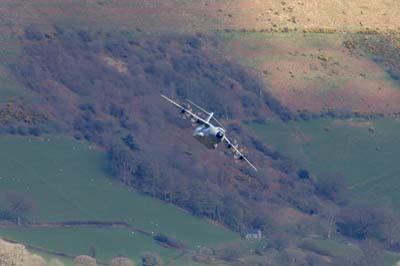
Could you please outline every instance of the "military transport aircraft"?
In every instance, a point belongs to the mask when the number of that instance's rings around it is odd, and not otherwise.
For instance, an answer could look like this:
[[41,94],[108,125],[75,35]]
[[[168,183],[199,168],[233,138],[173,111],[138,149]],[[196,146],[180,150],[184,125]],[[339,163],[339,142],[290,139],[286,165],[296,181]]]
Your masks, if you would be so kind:
[[[214,112],[209,112],[205,110],[188,99],[187,101],[191,104],[207,115],[207,118],[203,118],[193,112],[190,107],[186,108],[169,98],[164,95],[160,95],[165,99],[171,103],[176,107],[180,109],[180,111],[185,117],[189,117],[192,121],[198,125],[193,131],[192,136],[205,146],[210,149],[216,149],[219,143],[224,143],[228,149],[231,149],[233,153],[235,158],[246,161],[256,172],[257,169],[242,153],[239,149],[237,143],[233,144],[226,136],[226,131],[223,126],[214,116]],[[211,123],[212,118],[219,126],[216,126]]]

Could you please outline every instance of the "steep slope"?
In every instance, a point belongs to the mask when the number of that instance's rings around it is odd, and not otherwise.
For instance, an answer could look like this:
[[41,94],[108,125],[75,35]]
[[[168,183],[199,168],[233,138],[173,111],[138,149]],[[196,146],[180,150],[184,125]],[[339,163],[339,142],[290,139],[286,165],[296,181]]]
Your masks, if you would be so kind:
[[[328,265],[365,264],[369,254],[376,254],[380,260],[384,249],[399,251],[400,242],[395,226],[400,219],[390,208],[374,209],[345,197],[344,178],[327,179],[321,166],[310,163],[296,144],[325,154],[311,154],[329,166],[329,151],[341,156],[341,146],[319,140],[319,131],[314,142],[306,133],[295,130],[294,143],[289,152],[279,144],[286,141],[285,134],[273,135],[275,127],[266,127],[272,134],[262,132],[263,142],[244,124],[249,122],[282,124],[278,121],[300,120],[312,128],[320,116],[348,118],[398,114],[397,41],[392,42],[389,50],[375,44],[387,43],[383,36],[345,35],[336,32],[349,31],[376,34],[374,27],[379,27],[378,31],[395,30],[397,26],[396,5],[394,1],[356,2],[330,1],[291,2],[281,1],[126,1],[4,1],[0,4],[2,15],[2,47],[0,69],[0,132],[4,134],[44,136],[48,134],[61,134],[95,143],[106,151],[107,159],[111,164],[110,175],[139,192],[182,207],[198,216],[205,216],[243,233],[250,228],[260,228],[269,236],[258,244],[234,245],[215,250],[199,250],[195,257],[201,261],[229,260],[229,265],[245,263],[257,265],[267,258],[269,264],[286,265],[295,262],[313,265]],[[210,152],[190,137],[190,122],[177,119],[179,115],[158,96],[161,92],[181,101],[190,98],[226,119],[229,134],[238,138],[261,171],[256,174],[244,165],[234,163],[230,155]],[[348,245],[358,245],[362,251],[353,258],[346,252],[326,252],[325,243],[344,251]],[[10,236],[37,238],[42,232],[36,229],[21,235],[18,227]],[[394,174],[381,190],[398,186]],[[344,236],[323,241],[323,237],[330,238],[335,229]],[[65,237],[69,232],[55,230],[57,237]],[[88,234],[109,236],[100,231]],[[376,53],[371,58],[363,54]],[[348,38],[361,37],[355,42]],[[375,264],[382,265],[378,259]]]
[[[197,36],[147,36],[123,33],[104,33],[81,31],[65,31],[57,26],[54,32],[43,33],[37,28],[26,28],[26,38],[23,53],[13,70],[17,79],[36,96],[26,108],[44,116],[46,120],[31,123],[11,121],[2,129],[7,132],[33,132],[38,135],[44,132],[67,132],[79,139],[83,138],[107,148],[114,172],[125,184],[133,186],[143,192],[187,208],[197,215],[202,215],[224,222],[238,231],[243,223],[250,224],[255,217],[255,209],[245,207],[259,205],[259,197],[268,197],[268,183],[297,169],[267,147],[259,147],[259,151],[249,151],[249,155],[253,158],[263,172],[271,175],[256,174],[244,165],[236,165],[230,156],[210,152],[192,140],[187,131],[190,124],[180,120],[178,115],[158,96],[162,93],[182,99],[192,98],[221,117],[229,118],[228,123],[232,137],[239,133],[247,146],[255,145],[254,139],[235,122],[243,118],[247,119],[274,115],[276,113],[285,118],[292,115],[266,92],[262,91],[263,85],[255,74],[235,63],[224,59],[217,49],[218,43],[213,37]],[[287,169],[280,170],[279,161],[288,163]],[[19,100],[16,105],[20,105],[25,100]],[[126,165],[125,161],[135,163]],[[237,212],[245,212],[237,216]]]

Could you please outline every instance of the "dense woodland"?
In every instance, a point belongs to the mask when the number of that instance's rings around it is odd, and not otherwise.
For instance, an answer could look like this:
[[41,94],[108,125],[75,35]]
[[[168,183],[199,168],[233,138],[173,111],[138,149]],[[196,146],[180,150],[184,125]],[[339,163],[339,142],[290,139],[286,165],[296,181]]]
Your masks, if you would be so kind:
[[[39,135],[47,133],[66,133],[77,139],[83,139],[96,143],[106,151],[109,159],[108,171],[111,176],[141,192],[184,208],[195,215],[210,218],[238,232],[253,228],[260,229],[270,236],[259,254],[268,254],[295,245],[314,251],[313,246],[300,241],[305,235],[318,234],[328,238],[337,233],[358,241],[368,249],[381,250],[382,246],[400,252],[400,234],[394,226],[400,220],[395,214],[384,208],[377,210],[347,199],[343,192],[345,186],[344,177],[318,179],[301,166],[262,143],[239,122],[257,120],[276,115],[285,121],[297,118],[266,91],[264,85],[252,70],[226,58],[220,51],[218,35],[147,35],[140,32],[94,32],[56,27],[51,31],[42,31],[36,26],[25,28],[25,35],[20,37],[24,47],[18,63],[9,67],[20,84],[30,89],[34,100],[21,99],[0,108],[8,119],[3,119],[0,128],[2,134]],[[237,137],[260,170],[257,174],[243,164],[236,164],[231,154],[211,153],[191,138],[189,121],[180,119],[180,114],[161,99],[160,92],[183,102],[188,97],[213,112],[226,123],[230,136]],[[11,220],[22,215],[14,201],[24,201],[22,196],[9,195],[9,207],[0,212],[1,218]],[[294,209],[302,219],[292,222],[283,222],[279,214],[282,209]],[[215,256],[234,259],[238,252],[236,246],[215,252]],[[276,265],[288,265],[284,260],[288,257],[285,251],[274,255]],[[326,265],[316,257],[310,256],[306,265]],[[350,258],[337,258],[337,265],[348,265]],[[160,233],[158,241],[172,241]],[[361,260],[351,265],[370,265]],[[176,239],[171,244],[182,246]]]
[[[234,121],[248,117],[253,118],[263,117],[277,113],[286,119],[291,116],[288,110],[263,90],[263,85],[255,74],[239,65],[224,58],[218,51],[218,38],[208,36],[148,36],[138,33],[105,33],[81,31],[66,31],[57,26],[52,33],[43,34],[36,27],[26,29],[24,54],[14,68],[15,74],[24,86],[29,87],[39,100],[28,107],[32,110],[47,117],[47,122],[29,125],[9,123],[4,127],[7,132],[28,133],[32,131],[36,134],[58,132],[68,132],[78,139],[85,139],[98,144],[106,149],[110,160],[110,174],[142,192],[189,209],[192,213],[220,221],[237,230],[251,223],[257,216],[258,210],[247,206],[256,206],[266,198],[265,192],[268,185],[268,177],[262,174],[256,174],[243,166],[235,167],[230,157],[213,157],[218,163],[204,162],[200,159],[209,151],[196,152],[197,146],[191,147],[193,142],[190,138],[190,123],[181,119],[179,113],[162,101],[160,92],[182,100],[186,98],[194,99],[216,113],[218,117],[228,118],[230,132],[243,135],[241,126]],[[255,147],[260,156],[267,155],[269,160],[286,173],[296,171],[296,167],[253,137],[244,135],[245,143]],[[302,206],[306,211],[313,212],[312,207]],[[244,177],[249,177],[253,182],[247,182]],[[182,142],[180,138],[182,134],[186,135]],[[168,147],[173,142],[174,148]]]

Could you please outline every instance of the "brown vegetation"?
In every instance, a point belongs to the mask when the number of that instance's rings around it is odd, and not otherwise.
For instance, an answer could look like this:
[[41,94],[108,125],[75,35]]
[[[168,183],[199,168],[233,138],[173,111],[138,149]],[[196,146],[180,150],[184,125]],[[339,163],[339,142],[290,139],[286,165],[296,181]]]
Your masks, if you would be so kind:
[[123,257],[117,257],[115,258],[110,261],[110,266],[135,266],[135,263],[131,260],[127,258]]
[[[32,104],[20,99],[15,103],[0,106],[0,128],[2,133],[35,135],[60,132],[97,143],[107,151],[110,161],[109,171],[114,177],[144,193],[188,209],[194,214],[218,221],[238,231],[248,228],[259,228],[271,234],[254,253],[265,255],[264,265],[371,265],[380,263],[383,245],[392,250],[400,250],[398,218],[395,214],[359,206],[348,206],[341,198],[344,185],[339,178],[332,182],[315,181],[309,173],[279,153],[264,145],[236,123],[245,117],[257,119],[275,115],[286,121],[294,117],[293,113],[307,120],[317,111],[334,116],[339,108],[343,113],[370,114],[399,113],[399,94],[388,81],[377,81],[375,73],[384,74],[380,66],[395,80],[399,80],[398,40],[394,35],[380,36],[378,32],[399,29],[398,2],[394,1],[251,1],[199,1],[186,5],[178,1],[157,1],[91,1],[71,3],[43,0],[18,2],[7,0],[0,4],[2,19],[1,32],[13,33],[21,38],[24,48],[18,62],[10,67],[17,80],[37,96],[38,102]],[[312,33],[361,32],[377,38],[347,40],[322,51],[314,47],[300,53],[292,46],[272,41],[269,47],[262,43],[252,51],[241,51],[242,40],[233,47],[246,58],[257,59],[260,49],[266,55],[291,53],[289,57],[282,57],[276,62],[263,62],[258,66],[271,86],[267,91],[256,74],[221,55],[216,38],[202,35],[152,36],[141,35],[143,31],[168,31],[194,32],[223,29],[227,32],[293,32]],[[251,147],[250,154],[262,168],[258,174],[207,151],[190,139],[185,128],[190,124],[178,120],[175,113],[163,106],[159,98],[160,92],[179,99],[192,98],[230,121],[229,132],[241,135],[246,146]],[[305,254],[298,250],[300,239],[306,235],[327,233],[329,239],[335,225],[344,236],[361,242],[363,255],[359,258],[331,258],[316,251]],[[19,219],[34,209],[28,200],[16,196],[8,198],[8,208],[0,213],[3,219]],[[136,32],[103,33],[97,31],[69,30],[49,24],[49,17],[61,23],[72,21],[90,28],[136,28]],[[239,265],[240,246],[231,245],[198,258],[203,261],[214,255]],[[142,265],[163,265],[157,254],[143,254]],[[338,85],[344,89],[338,90],[330,83],[345,74],[352,80]],[[82,265],[95,265],[97,261],[85,255],[75,259]],[[157,235],[157,241],[181,247],[172,237]],[[357,55],[359,47],[374,58],[374,63]],[[326,213],[326,207],[337,203],[335,211]],[[330,88],[322,96],[320,88]],[[19,245],[15,254],[24,253]],[[116,259],[118,264],[131,262]],[[309,84],[307,77],[314,79]]]
[[[277,265],[287,265],[289,256],[302,263],[308,261],[321,261],[320,257],[309,257],[297,253],[298,242],[305,234],[324,234],[336,225],[344,236],[357,240],[371,239],[394,250],[399,246],[399,241],[392,227],[397,218],[393,215],[389,220],[381,213],[346,207],[331,215],[326,215],[325,208],[341,201],[341,191],[345,188],[341,182],[317,182],[308,171],[261,142],[237,122],[244,118],[262,119],[267,116],[278,116],[284,120],[291,119],[294,115],[269,93],[263,93],[264,85],[253,72],[224,57],[219,51],[218,41],[212,37],[203,35],[155,36],[130,35],[125,33],[108,33],[66,30],[56,26],[50,40],[39,29],[28,31],[24,52],[13,71],[17,79],[38,96],[39,104],[26,106],[39,113],[49,111],[55,128],[45,128],[50,132],[62,132],[94,142],[106,149],[110,161],[109,170],[114,177],[144,193],[185,208],[196,215],[203,216],[224,224],[237,231],[253,228],[258,228],[270,233],[264,249],[256,251],[263,254],[279,253],[270,260]],[[258,165],[262,165],[259,173],[252,172],[243,165],[234,165],[234,161],[210,152],[191,139],[187,131],[190,124],[180,120],[169,106],[164,106],[159,96],[160,92],[179,99],[192,98],[221,117],[228,117],[228,130],[233,136],[237,134],[250,149],[249,153]],[[216,252],[219,258],[239,262],[235,245]],[[160,233],[156,238],[160,243],[177,248],[183,248],[182,243]],[[329,55],[319,53],[312,58],[323,68],[335,59]],[[146,255],[141,262],[145,265],[157,265],[161,262],[154,255]],[[4,126],[10,129],[16,127],[15,121],[8,121]],[[362,222],[365,217],[372,223],[366,225]],[[127,70],[121,72],[117,66],[124,66]],[[114,61],[104,60],[105,55]]]
[[11,0],[1,1],[1,16],[5,22],[3,27],[8,30],[19,31],[21,25],[34,23],[42,25],[48,25],[49,21],[76,23],[99,29],[118,27],[128,29],[136,29],[140,31],[169,31],[188,32],[209,31],[226,28],[239,30],[245,28],[254,31],[269,29],[280,31],[299,30],[312,31],[326,29],[321,31],[352,31],[397,30],[400,22],[396,12],[400,8],[397,0],[382,0],[372,1],[362,0],[350,1],[338,0],[320,1],[316,0],[302,1],[286,1],[277,0],[267,1],[245,0],[235,0],[211,1],[207,0],[191,1],[189,5],[186,1],[158,0],[136,1],[123,0],[74,2],[39,0],[33,2],[23,2],[19,3]]
[[95,259],[89,256],[85,255],[79,255],[81,256],[77,256],[74,261],[76,266],[96,266],[97,264]]
[[0,240],[0,265],[5,266],[45,266],[45,263],[44,259],[37,255],[32,254],[26,250],[26,248],[22,245],[9,243],[1,239]]
[[[297,33],[290,35],[281,34],[275,35],[263,33],[247,34],[246,38],[234,36],[226,41],[226,54],[238,59],[264,73],[263,79],[268,86],[268,91],[293,112],[302,116],[313,113],[320,113],[327,114],[332,110],[350,114],[355,114],[363,116],[374,115],[389,115],[399,112],[400,93],[398,89],[397,74],[398,64],[396,42],[396,34],[391,34],[386,37],[379,35],[348,35],[342,34],[330,35],[304,35]],[[373,56],[364,56],[373,52]]]
[[[268,93],[262,93],[263,84],[253,72],[225,58],[218,51],[218,41],[212,37],[199,35],[193,36],[147,36],[81,31],[68,31],[56,26],[51,40],[32,36],[47,35],[37,29],[26,42],[25,51],[14,70],[16,77],[28,88],[40,96],[41,105],[32,106],[40,111],[49,110],[52,114],[52,120],[58,131],[68,132],[79,139],[83,138],[96,143],[107,149],[110,162],[110,173],[128,186],[132,186],[142,192],[188,209],[196,215],[205,216],[223,223],[238,231],[247,226],[256,218],[260,203],[274,193],[268,192],[268,182],[279,177],[253,173],[243,165],[234,165],[234,160],[221,157],[197,146],[188,133],[190,126],[161,101],[160,93],[183,99],[190,98],[214,112],[219,116],[235,121],[244,117],[263,117],[276,114],[284,120],[291,119],[292,114]],[[232,135],[241,134],[244,142],[250,147],[256,147],[256,152],[249,153],[261,163],[287,175],[296,170],[297,165],[256,141],[236,123],[228,127]],[[291,197],[283,196],[288,203],[310,214],[309,200],[293,200],[306,195],[293,193]],[[126,66],[128,73],[122,73],[104,61],[104,55]],[[301,185],[312,188],[312,182]],[[10,122],[6,126],[13,129],[14,124]],[[290,194],[290,189],[286,192],[281,191],[282,195]],[[169,142],[179,143],[170,147]],[[154,109],[154,102],[160,107]],[[190,148],[194,153],[187,153]],[[317,212],[314,205],[312,212]]]

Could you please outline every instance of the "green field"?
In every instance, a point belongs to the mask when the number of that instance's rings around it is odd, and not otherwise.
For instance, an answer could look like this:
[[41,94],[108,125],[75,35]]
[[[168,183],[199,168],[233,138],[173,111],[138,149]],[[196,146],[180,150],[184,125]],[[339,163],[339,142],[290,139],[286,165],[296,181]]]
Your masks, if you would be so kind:
[[[139,194],[109,177],[106,170],[107,160],[104,153],[87,143],[75,141],[62,137],[27,138],[3,136],[0,139],[0,192],[3,196],[6,192],[15,191],[22,193],[32,201],[36,207],[34,212],[28,216],[30,220],[38,222],[51,221],[90,220],[127,222],[137,228],[154,233],[160,232],[172,235],[186,243],[191,249],[199,245],[214,246],[224,243],[237,240],[237,235],[225,229],[216,226],[205,220],[197,218],[173,206]],[[167,259],[175,256],[176,252],[161,247],[150,238],[137,234],[132,234],[128,229],[63,229],[59,228],[47,229],[18,229],[1,230],[0,235],[23,242],[76,255],[87,253],[89,246],[93,245],[98,251],[98,258],[107,260],[121,253],[135,259],[144,251],[157,251]]]
[[137,233],[132,234],[130,230],[122,229],[80,228],[45,228],[31,229],[17,228],[15,229],[0,229],[0,234],[18,241],[27,242],[32,245],[43,247],[48,247],[53,250],[62,251],[67,254],[75,255],[84,253],[88,254],[90,247],[94,247],[96,252],[96,258],[101,261],[106,262],[119,254],[128,256],[136,261],[140,261],[140,256],[142,252],[149,250],[156,252],[167,261],[179,255],[179,251],[170,250],[158,245],[150,238]]
[[400,171],[400,165],[398,161],[400,154],[400,139],[397,134],[400,130],[400,123],[398,119],[385,118],[383,119],[369,120],[351,119],[347,120],[327,119],[316,119],[308,121],[293,121],[286,123],[276,120],[270,120],[263,124],[252,124],[251,128],[269,144],[283,154],[298,162],[319,178],[327,178],[336,175],[343,175],[346,179],[348,188],[352,191],[352,196],[367,199],[371,202],[380,203],[385,202],[393,205],[400,211],[400,182],[398,178]]
[[58,256],[49,255],[49,254],[41,252],[34,250],[32,250],[28,249],[28,251],[32,253],[40,256],[48,262],[52,259],[56,259],[62,262],[64,266],[75,266],[73,259],[66,258],[62,258]]

